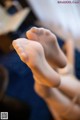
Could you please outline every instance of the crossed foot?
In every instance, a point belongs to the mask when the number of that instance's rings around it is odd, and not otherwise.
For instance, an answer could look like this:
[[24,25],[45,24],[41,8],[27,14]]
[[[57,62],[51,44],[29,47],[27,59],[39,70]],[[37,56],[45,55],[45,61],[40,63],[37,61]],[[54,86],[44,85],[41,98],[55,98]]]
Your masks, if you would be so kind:
[[22,61],[28,65],[32,71],[34,78],[37,82],[38,83],[42,85],[44,85],[50,87],[55,87],[59,86],[60,82],[60,78],[57,72],[52,69],[52,68],[54,65],[58,67],[64,67],[66,64],[66,58],[60,49],[58,45],[56,37],[48,30],[41,28],[36,28],[34,27],[30,29],[27,33],[27,35],[28,39],[22,38],[18,39],[13,41],[13,45],[16,51],[20,57]]
[[43,47],[45,54],[45,56],[50,65],[54,68],[54,67],[58,67],[63,68],[66,64],[66,58],[60,48],[58,44],[56,36],[50,31],[46,29],[42,28],[32,27],[34,28],[31,28],[28,32],[27,30],[26,35],[29,40],[33,40],[38,42],[41,43],[41,44]]

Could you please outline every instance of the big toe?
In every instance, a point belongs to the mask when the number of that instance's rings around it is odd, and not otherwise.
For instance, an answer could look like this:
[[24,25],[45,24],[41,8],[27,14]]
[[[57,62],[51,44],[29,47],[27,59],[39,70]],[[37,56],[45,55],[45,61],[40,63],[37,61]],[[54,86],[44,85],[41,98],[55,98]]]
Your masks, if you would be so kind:
[[35,41],[39,40],[39,36],[40,36],[44,34],[44,29],[42,28],[32,27],[31,29],[26,32],[26,35],[28,39],[35,40]]
[[[28,58],[28,56],[25,52],[24,47],[22,43],[24,43],[27,41],[23,41],[26,39],[16,39],[18,40],[14,40],[12,43],[13,46],[20,58],[23,62],[26,62]],[[24,45],[25,45],[26,44],[24,44]]]
[[34,27],[32,28],[26,32],[26,34],[27,38],[33,40],[31,39],[37,40],[38,39],[37,34],[37,29],[38,28]]

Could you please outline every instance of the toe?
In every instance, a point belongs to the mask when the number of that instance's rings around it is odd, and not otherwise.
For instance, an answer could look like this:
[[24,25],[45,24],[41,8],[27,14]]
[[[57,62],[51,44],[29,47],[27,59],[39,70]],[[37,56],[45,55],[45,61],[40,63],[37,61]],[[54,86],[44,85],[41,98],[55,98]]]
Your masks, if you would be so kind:
[[25,63],[28,61],[28,57],[26,53],[24,51],[23,52],[21,48],[17,49],[16,51],[22,61]]
[[25,63],[29,60],[28,59],[27,53],[26,55],[23,51],[20,55],[21,60]]
[[19,40],[14,40],[12,43],[13,46],[16,51],[20,53],[20,52],[24,51],[23,50],[19,42],[17,41]]
[[29,30],[32,32],[38,35],[40,35],[44,32],[44,28],[41,28],[33,27]]
[[20,54],[24,52],[23,49],[24,48],[18,47],[17,50],[18,53]]
[[13,47],[17,47],[17,40],[14,40],[12,43]]
[[38,28],[36,27],[32,27],[30,30],[35,33],[39,32],[38,31]]
[[45,31],[45,29],[43,28],[38,28],[38,34],[39,36],[44,35]]
[[39,36],[43,35],[44,34],[44,30],[46,29],[42,28],[32,27],[34,28],[32,28],[28,31],[26,33],[26,37],[27,35],[28,39],[31,39],[38,40]]
[[19,44],[17,40],[14,40],[12,43],[13,46],[16,51],[18,51],[19,50],[20,52],[20,48]]
[[14,40],[12,43],[13,46],[20,58],[23,62],[26,62],[27,60],[27,54],[26,54],[24,49],[25,45],[24,47],[25,44],[22,44],[27,42],[22,40],[24,39],[18,39],[20,40],[16,39],[18,40]]
[[49,40],[51,37],[53,41],[56,41],[57,39],[56,35],[51,32],[50,30],[46,29],[45,30],[45,35],[49,37]]
[[37,35],[33,32],[29,30],[29,31],[26,32],[26,35],[29,40],[36,40],[37,41],[38,39]]

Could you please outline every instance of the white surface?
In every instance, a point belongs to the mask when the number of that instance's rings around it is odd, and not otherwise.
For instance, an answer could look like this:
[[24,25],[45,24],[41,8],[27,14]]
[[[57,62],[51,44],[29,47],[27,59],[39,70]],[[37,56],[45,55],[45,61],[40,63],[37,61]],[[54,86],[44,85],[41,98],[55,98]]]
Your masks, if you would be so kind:
[[[79,4],[73,3],[75,4],[71,3],[73,4],[59,4],[57,1],[59,0],[28,0],[28,1],[32,7],[35,13],[41,22],[43,22],[44,26],[48,28],[54,32],[59,36],[64,39],[66,39],[70,38],[75,40],[79,40],[80,41],[79,37],[80,39],[80,2]],[[78,49],[80,45],[80,44],[78,44]]]
[[65,31],[67,30],[68,32],[68,30],[71,31],[71,32],[73,35],[75,37],[79,35],[79,31],[77,30],[80,30],[80,14],[79,12],[80,8],[79,6],[80,4],[59,4],[57,1],[59,0],[28,0],[28,1],[31,5],[36,14],[41,21],[46,22],[58,24],[62,26]]

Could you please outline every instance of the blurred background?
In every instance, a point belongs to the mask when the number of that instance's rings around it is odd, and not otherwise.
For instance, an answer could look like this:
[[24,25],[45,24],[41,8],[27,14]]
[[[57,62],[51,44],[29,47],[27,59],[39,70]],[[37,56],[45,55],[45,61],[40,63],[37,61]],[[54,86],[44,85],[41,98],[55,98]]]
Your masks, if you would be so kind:
[[12,41],[15,39],[23,37],[26,38],[25,34],[27,30],[34,26],[47,28],[50,30],[57,36],[58,40],[60,40],[61,45],[63,41],[67,41],[68,39],[72,39],[75,44],[75,75],[79,80],[80,78],[80,72],[79,74],[80,68],[80,18],[80,4],[59,4],[57,0],[9,0],[0,0],[0,112],[9,112],[9,114],[10,120],[13,118],[16,119],[22,118],[24,120],[51,120],[52,117],[46,105],[42,99],[35,93],[33,88],[34,82],[32,74],[30,70],[20,59],[15,51],[12,46]]

